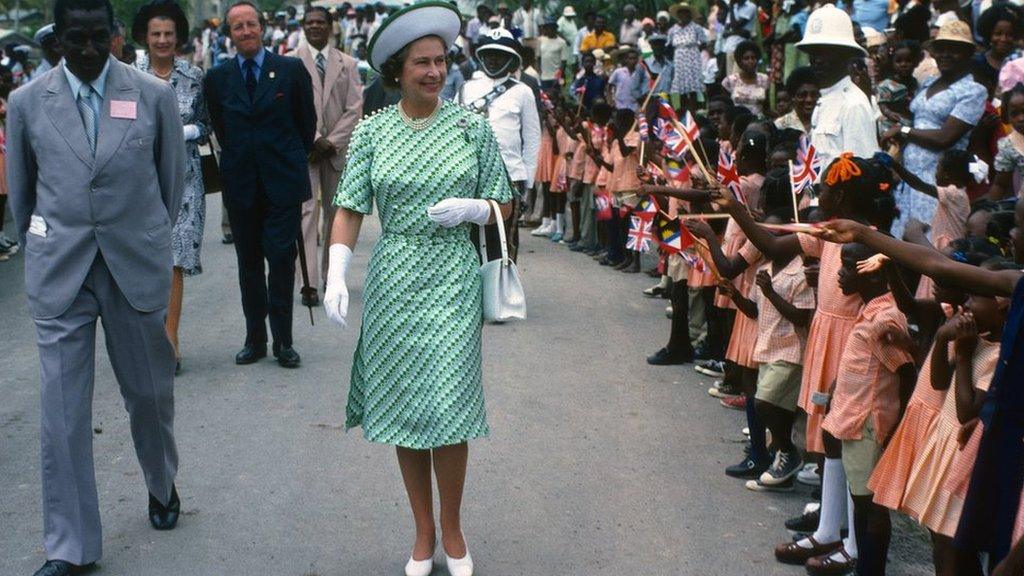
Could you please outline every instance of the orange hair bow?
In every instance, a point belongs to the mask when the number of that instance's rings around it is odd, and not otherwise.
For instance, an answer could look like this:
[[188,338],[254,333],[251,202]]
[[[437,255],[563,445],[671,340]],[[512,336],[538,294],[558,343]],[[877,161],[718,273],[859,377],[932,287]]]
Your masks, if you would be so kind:
[[838,182],[846,182],[853,178],[862,174],[860,167],[852,160],[853,156],[852,152],[846,152],[834,161],[827,172],[825,181],[829,186],[833,186]]

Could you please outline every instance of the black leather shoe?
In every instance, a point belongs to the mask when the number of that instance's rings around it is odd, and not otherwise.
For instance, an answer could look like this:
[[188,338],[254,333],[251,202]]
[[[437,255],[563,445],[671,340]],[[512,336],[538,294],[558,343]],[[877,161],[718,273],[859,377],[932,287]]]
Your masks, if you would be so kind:
[[302,306],[313,307],[319,305],[319,299],[315,288],[313,288],[309,294],[302,294]]
[[693,355],[689,354],[670,352],[667,348],[663,348],[647,358],[647,363],[651,365],[678,365],[693,362]]
[[167,506],[162,505],[158,499],[151,494],[149,496],[149,519],[152,526],[157,530],[171,530],[176,526],[180,513],[180,500],[175,486],[173,484],[170,499]]
[[251,364],[257,362],[258,360],[267,356],[267,349],[265,344],[261,346],[253,346],[247,345],[236,355],[235,360],[236,364],[241,365]]
[[49,560],[44,563],[44,565],[35,572],[33,576],[68,576],[74,574],[75,566],[63,560]]
[[283,347],[274,353],[280,366],[287,368],[296,368],[300,366],[301,360],[299,354],[290,346],[288,347]]

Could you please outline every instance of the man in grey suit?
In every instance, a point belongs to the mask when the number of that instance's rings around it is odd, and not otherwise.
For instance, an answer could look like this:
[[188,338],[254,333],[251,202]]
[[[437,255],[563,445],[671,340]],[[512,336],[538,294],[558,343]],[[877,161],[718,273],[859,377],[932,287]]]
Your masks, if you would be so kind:
[[163,328],[172,280],[171,223],[178,210],[184,179],[184,139],[173,89],[168,84],[116,61],[109,52],[114,13],[108,0],[55,0],[55,28],[67,61],[11,95],[7,109],[7,181],[17,231],[25,250],[25,279],[29,308],[36,324],[41,370],[42,487],[46,562],[36,576],[64,576],[100,559],[102,539],[92,451],[91,406],[94,378],[96,320],[102,317],[108,353],[128,411],[135,448],[149,492],[149,520],[156,529],[173,529],[181,506],[173,483],[178,461],[173,431],[173,396],[174,352]]

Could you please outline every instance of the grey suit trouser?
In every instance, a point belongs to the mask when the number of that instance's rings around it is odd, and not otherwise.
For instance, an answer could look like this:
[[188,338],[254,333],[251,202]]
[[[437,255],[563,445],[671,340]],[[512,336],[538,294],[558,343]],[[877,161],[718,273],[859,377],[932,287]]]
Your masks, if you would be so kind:
[[[41,435],[44,544],[48,559],[58,559],[81,565],[96,561],[101,557],[102,537],[93,459],[92,401],[94,384],[96,320],[101,317],[109,356],[129,417],[133,441],[149,492],[167,504],[178,462],[173,430],[174,406],[173,395],[174,353],[164,328],[166,308],[151,312],[135,311],[119,288],[99,254],[70,308],[55,319],[35,320],[41,369]],[[140,517],[146,508],[139,506]]]

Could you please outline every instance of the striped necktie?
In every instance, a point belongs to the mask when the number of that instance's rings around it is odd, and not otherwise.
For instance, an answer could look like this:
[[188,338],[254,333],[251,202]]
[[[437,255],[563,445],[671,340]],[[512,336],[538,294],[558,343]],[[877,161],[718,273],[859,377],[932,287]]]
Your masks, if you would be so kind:
[[91,86],[84,82],[80,87],[77,101],[77,105],[82,118],[87,138],[91,150],[95,155],[97,137],[96,130],[97,126],[96,119],[96,112],[93,106],[92,97],[93,91]]
[[323,85],[325,81],[326,68],[325,67],[325,58],[322,52],[317,54],[315,64],[320,80],[321,84]]

